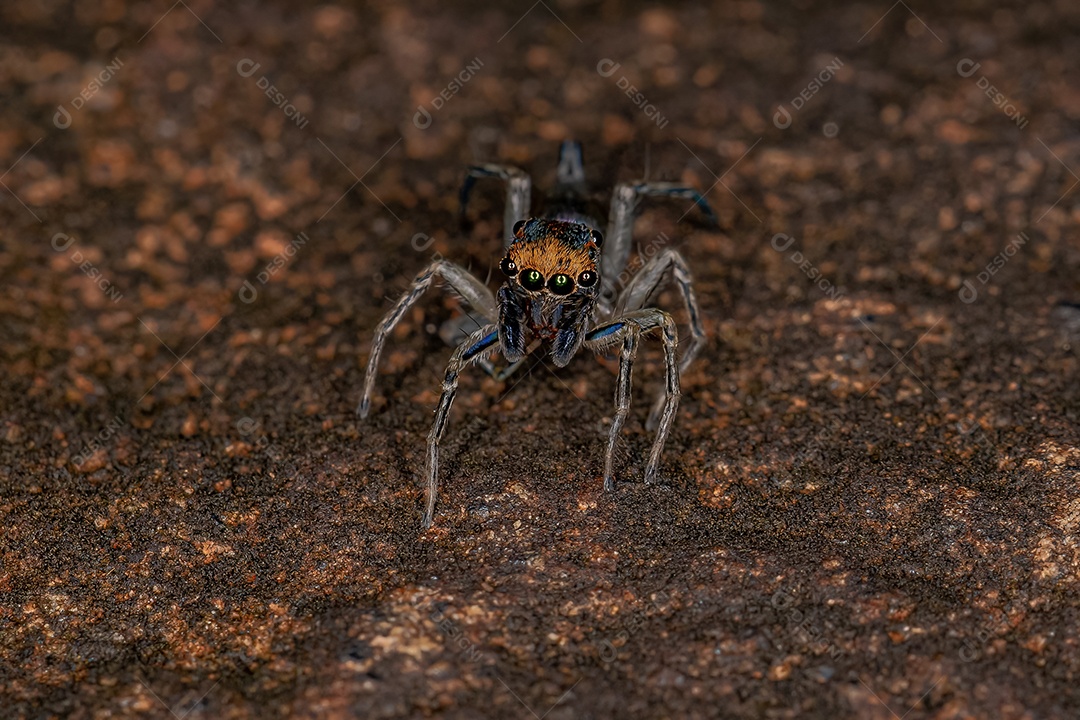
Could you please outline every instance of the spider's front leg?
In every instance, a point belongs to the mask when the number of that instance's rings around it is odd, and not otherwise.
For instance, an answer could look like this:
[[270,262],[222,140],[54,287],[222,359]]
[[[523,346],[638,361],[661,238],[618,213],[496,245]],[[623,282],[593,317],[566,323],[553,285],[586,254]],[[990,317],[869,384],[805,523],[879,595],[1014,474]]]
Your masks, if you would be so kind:
[[654,308],[632,312],[603,325],[587,334],[583,345],[597,353],[621,341],[620,366],[615,397],[616,409],[605,457],[604,483],[606,491],[614,490],[614,452],[619,433],[629,411],[631,400],[632,368],[637,352],[640,336],[648,332],[659,331],[664,345],[666,376],[665,402],[645,473],[645,482],[651,485],[655,480],[663,448],[677,410],[680,394],[679,370],[676,360],[678,340],[676,324],[669,314]]
[[460,191],[460,214],[463,221],[471,190],[478,178],[491,177],[498,178],[506,182],[506,198],[504,212],[504,246],[508,247],[514,240],[514,227],[516,223],[527,218],[530,211],[531,197],[531,179],[529,175],[518,168],[508,165],[494,164],[468,166],[466,178]]
[[[476,318],[471,314],[467,313],[460,316],[454,317],[444,322],[439,331],[440,336],[448,346],[455,348],[472,333],[484,325],[490,318]],[[490,377],[500,382],[504,381],[516,372],[519,367],[525,362],[525,357],[501,366],[496,365],[489,357],[484,357],[476,362]]]
[[443,436],[451,407],[456,395],[459,372],[470,364],[479,360],[488,352],[498,347],[499,339],[496,325],[490,324],[476,331],[460,345],[451,357],[445,373],[439,404],[436,410],[434,423],[428,437],[428,450],[425,474],[427,482],[425,512],[422,525],[425,530],[432,525],[438,486],[438,472],[439,444]]
[[423,294],[438,276],[448,283],[469,305],[491,322],[496,320],[498,313],[492,293],[482,282],[462,267],[446,260],[438,260],[417,276],[411,287],[379,324],[372,343],[363,389],[363,394],[356,411],[361,420],[366,417],[370,408],[370,400],[376,378],[379,359],[386,339],[406,312]]

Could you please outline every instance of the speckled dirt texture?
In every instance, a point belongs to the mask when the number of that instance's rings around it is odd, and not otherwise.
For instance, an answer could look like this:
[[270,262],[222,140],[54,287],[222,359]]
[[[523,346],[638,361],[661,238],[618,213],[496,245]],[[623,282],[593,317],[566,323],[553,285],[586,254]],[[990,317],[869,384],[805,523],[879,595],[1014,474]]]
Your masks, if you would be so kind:
[[[608,1],[329,4],[39,1],[3,3],[0,15],[0,710],[2,718],[911,718],[1075,718],[1080,711],[1080,391],[1077,356],[1080,345],[1080,85],[1080,10],[1075,3],[729,2],[658,5]],[[709,340],[683,379],[684,393],[656,486],[641,482],[651,438],[643,420],[663,381],[660,343],[649,341],[635,373],[635,403],[620,446],[615,493],[602,490],[603,449],[613,413],[614,363],[585,353],[561,370],[538,356],[506,383],[466,372],[446,437],[435,528],[421,532],[423,452],[448,349],[437,331],[461,306],[438,288],[410,312],[389,342],[369,420],[354,417],[375,325],[434,255],[455,259],[497,287],[504,197],[497,181],[480,183],[463,227],[456,195],[468,162],[511,162],[532,173],[538,190],[552,186],[559,141],[580,138],[601,209],[612,183],[642,178],[683,181],[705,191],[720,221],[710,228],[685,200],[646,200],[636,231],[639,260],[676,246],[692,266]],[[687,327],[679,296],[667,290],[656,300]]]

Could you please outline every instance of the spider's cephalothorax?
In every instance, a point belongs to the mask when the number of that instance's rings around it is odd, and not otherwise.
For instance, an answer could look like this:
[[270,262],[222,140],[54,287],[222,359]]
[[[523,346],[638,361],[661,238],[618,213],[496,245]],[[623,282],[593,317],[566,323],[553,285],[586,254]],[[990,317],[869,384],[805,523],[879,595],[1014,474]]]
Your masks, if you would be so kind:
[[[663,448],[678,406],[680,374],[693,359],[705,338],[687,264],[676,250],[666,246],[617,289],[617,279],[629,260],[636,206],[643,195],[689,198],[715,223],[710,207],[696,190],[672,183],[642,182],[617,184],[612,196],[606,241],[591,218],[584,214],[584,173],[579,144],[568,141],[561,146],[554,209],[544,217],[528,219],[531,178],[516,167],[501,165],[470,166],[460,197],[463,212],[473,183],[480,177],[498,177],[507,183],[504,236],[505,254],[499,266],[507,278],[495,297],[482,281],[451,261],[437,260],[418,276],[412,286],[379,325],[372,346],[358,416],[368,415],[380,353],[388,335],[438,275],[488,322],[459,341],[446,369],[440,401],[428,439],[426,507],[422,526],[431,526],[438,487],[439,446],[456,392],[460,370],[475,362],[496,379],[506,379],[539,345],[548,345],[555,365],[565,366],[582,347],[598,353],[620,346],[620,366],[615,395],[616,408],[606,450],[604,472],[605,490],[614,490],[614,453],[616,441],[630,407],[632,367],[642,334],[657,332],[664,343],[666,390],[653,407],[646,427],[658,429],[645,472],[646,483],[654,482]],[[691,339],[680,361],[676,360],[678,337],[674,321],[665,311],[646,306],[666,278],[671,278],[681,293],[689,315]],[[507,364],[499,369],[488,357],[498,351]]]
[[538,219],[517,222],[513,228],[514,239],[500,265],[508,280],[498,293],[499,316],[498,335],[503,355],[511,363],[526,356],[528,344],[535,339],[550,342],[552,359],[558,367],[565,366],[582,345],[586,326],[592,315],[600,292],[598,267],[602,234],[580,222]]

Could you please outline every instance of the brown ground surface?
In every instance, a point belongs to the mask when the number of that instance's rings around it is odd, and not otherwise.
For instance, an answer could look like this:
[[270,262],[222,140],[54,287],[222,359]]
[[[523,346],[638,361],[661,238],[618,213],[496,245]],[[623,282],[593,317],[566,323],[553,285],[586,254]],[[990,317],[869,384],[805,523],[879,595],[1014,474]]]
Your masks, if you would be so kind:
[[[563,1],[449,8],[435,1],[294,9],[283,3],[116,3],[6,2],[0,12],[0,236],[0,715],[7,717],[532,717],[1068,718],[1080,712],[1080,513],[1077,362],[1080,170],[1076,3],[853,4],[717,3],[713,8]],[[502,202],[496,183],[481,185],[467,234],[455,223],[456,191],[467,161],[514,161],[549,187],[558,140],[580,137],[598,190],[642,174],[709,187],[720,228],[680,219],[685,202],[650,202],[637,229],[644,250],[663,232],[691,261],[711,338],[684,381],[685,394],[657,487],[643,487],[644,413],[661,380],[655,342],[637,372],[637,404],[625,435],[616,494],[603,493],[600,472],[615,379],[610,367],[584,355],[562,370],[543,364],[503,385],[476,373],[465,378],[447,438],[436,529],[420,533],[422,449],[448,350],[431,330],[455,312],[455,301],[434,293],[392,339],[369,423],[353,419],[373,326],[435,251],[487,273],[497,262]],[[639,104],[618,87],[624,76],[647,100]],[[476,73],[455,92],[450,83],[471,63]],[[426,130],[412,122],[420,104],[432,114]],[[788,129],[773,122],[780,104],[792,114]],[[258,274],[277,257],[285,259],[264,284]],[[596,71],[603,58],[621,65],[607,78]],[[982,64],[966,77],[957,67],[965,58]]]

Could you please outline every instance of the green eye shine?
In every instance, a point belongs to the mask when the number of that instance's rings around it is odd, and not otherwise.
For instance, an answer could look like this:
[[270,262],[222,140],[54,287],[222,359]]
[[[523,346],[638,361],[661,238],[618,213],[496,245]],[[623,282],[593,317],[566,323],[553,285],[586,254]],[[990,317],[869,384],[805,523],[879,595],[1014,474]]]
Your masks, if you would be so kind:
[[560,295],[569,294],[573,289],[573,283],[569,276],[564,274],[556,274],[548,281],[548,289],[555,294]]
[[520,283],[528,290],[538,290],[544,286],[544,280],[542,274],[536,270],[532,269],[524,269],[520,275]]

